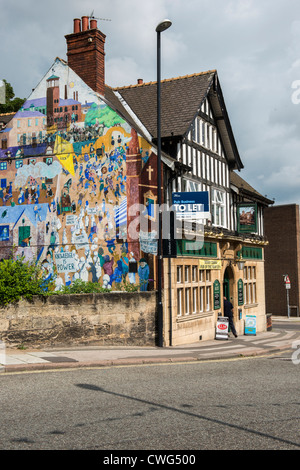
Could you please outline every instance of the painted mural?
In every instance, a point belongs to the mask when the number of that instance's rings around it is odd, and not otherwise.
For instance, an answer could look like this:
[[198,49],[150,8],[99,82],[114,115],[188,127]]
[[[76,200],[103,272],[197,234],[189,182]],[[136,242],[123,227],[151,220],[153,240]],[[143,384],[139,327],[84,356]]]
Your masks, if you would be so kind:
[[128,184],[128,156],[134,140],[139,149],[142,164],[146,166],[152,146],[135,132],[118,114],[71,71],[63,61],[57,59],[52,67],[11,121],[9,127],[0,133],[0,139],[8,142],[0,151],[0,240],[1,258],[7,258],[13,249],[14,256],[37,260],[43,267],[45,280],[53,279],[58,290],[62,285],[69,285],[77,279],[99,283],[107,288],[117,290],[122,282],[140,284],[142,290],[147,290],[149,281],[149,267],[137,242],[129,244],[127,236],[127,209],[133,190]]

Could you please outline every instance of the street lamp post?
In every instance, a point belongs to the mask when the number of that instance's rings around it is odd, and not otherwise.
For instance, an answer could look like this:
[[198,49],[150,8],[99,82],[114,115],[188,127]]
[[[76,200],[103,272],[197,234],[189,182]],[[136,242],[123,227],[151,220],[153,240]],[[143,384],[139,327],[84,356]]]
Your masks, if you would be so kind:
[[172,24],[170,20],[166,19],[159,23],[156,28],[157,36],[157,191],[158,213],[158,247],[157,252],[158,260],[157,279],[158,301],[158,346],[163,348],[163,316],[162,293],[162,224],[161,201],[161,38],[160,36],[162,32],[169,28]]

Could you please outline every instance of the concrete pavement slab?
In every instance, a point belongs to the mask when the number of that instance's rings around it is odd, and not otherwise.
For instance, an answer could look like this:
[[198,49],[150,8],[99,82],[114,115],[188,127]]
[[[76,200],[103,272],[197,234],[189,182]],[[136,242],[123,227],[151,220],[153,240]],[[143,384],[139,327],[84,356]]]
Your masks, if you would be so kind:
[[201,341],[192,344],[161,348],[157,347],[107,346],[81,346],[60,348],[30,349],[22,351],[8,348],[2,348],[0,354],[0,372],[8,372],[28,370],[43,370],[67,367],[71,368],[78,367],[101,367],[117,365],[150,364],[185,361],[195,361],[267,354],[285,349],[291,349],[293,342],[300,341],[300,328],[295,330],[285,330],[284,325],[277,330],[268,331],[249,336],[241,335],[237,338],[231,337],[227,340],[215,340]]

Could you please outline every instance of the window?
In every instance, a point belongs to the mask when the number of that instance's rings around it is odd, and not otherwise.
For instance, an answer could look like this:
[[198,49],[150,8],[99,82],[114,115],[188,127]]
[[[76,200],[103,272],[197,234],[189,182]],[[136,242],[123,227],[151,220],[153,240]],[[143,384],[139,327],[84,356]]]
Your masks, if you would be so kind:
[[225,209],[226,207],[225,203],[226,197],[226,193],[222,191],[216,189],[212,189],[211,198],[211,203],[212,221],[213,225],[225,227],[226,225],[226,213]]
[[7,139],[2,139],[1,144],[1,148],[3,149],[7,149]]
[[181,288],[179,289],[177,289],[177,315],[180,316],[183,314],[183,289]]
[[248,266],[244,267],[244,301],[245,305],[251,305],[256,303],[257,301],[256,284],[256,267],[254,266]]
[[0,170],[6,170],[7,168],[7,162],[0,162]]
[[5,241],[9,240],[9,225],[0,225],[0,241]]
[[26,246],[30,246],[30,226],[20,226],[19,229],[19,246],[26,247]]
[[206,144],[207,148],[210,148],[210,127],[208,124],[206,127],[207,135]]
[[213,307],[212,298],[212,293],[211,270],[199,270],[198,263],[195,264],[189,264],[177,266],[176,282],[177,292],[177,317],[182,317],[182,319],[197,314],[207,315],[207,313],[212,311]]
[[22,167],[23,165],[23,160],[16,160],[15,163],[15,168],[17,169]]
[[198,289],[197,287],[193,287],[192,306],[192,313],[197,313],[198,311]]
[[205,124],[202,120],[201,127],[201,143],[204,147],[205,145]]
[[212,151],[215,152],[216,152],[216,141],[217,137],[216,130],[214,127],[212,130]]
[[191,288],[189,287],[185,289],[185,313],[187,316],[190,312],[191,314],[190,307],[190,300]]
[[207,286],[206,289],[206,311],[210,311],[211,309],[211,286]]

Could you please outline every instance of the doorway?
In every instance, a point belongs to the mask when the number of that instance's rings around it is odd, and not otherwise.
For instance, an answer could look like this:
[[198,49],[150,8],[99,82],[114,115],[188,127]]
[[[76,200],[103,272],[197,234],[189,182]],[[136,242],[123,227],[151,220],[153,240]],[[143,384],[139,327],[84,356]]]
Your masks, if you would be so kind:
[[224,296],[230,301],[233,303],[233,290],[234,278],[234,274],[232,269],[229,265],[225,270],[224,274],[223,283],[223,296]]

